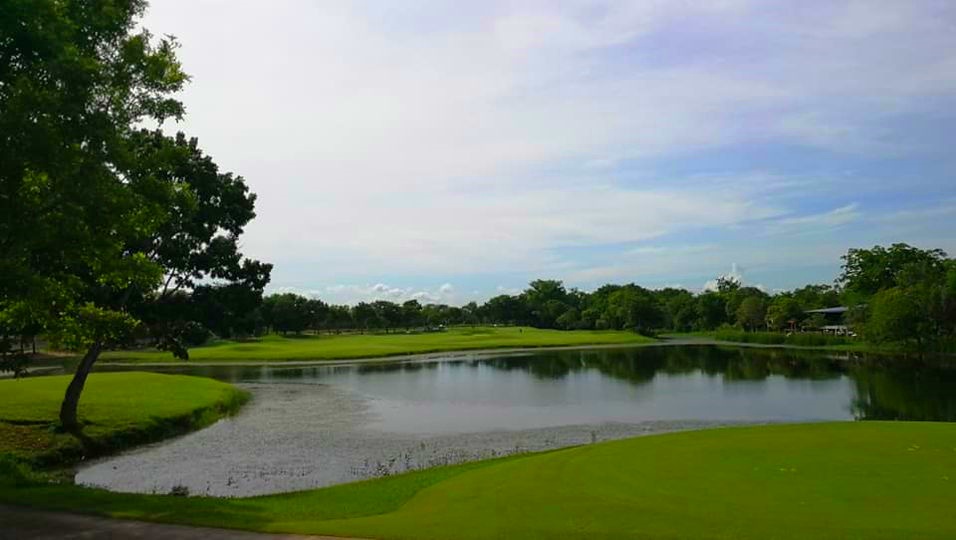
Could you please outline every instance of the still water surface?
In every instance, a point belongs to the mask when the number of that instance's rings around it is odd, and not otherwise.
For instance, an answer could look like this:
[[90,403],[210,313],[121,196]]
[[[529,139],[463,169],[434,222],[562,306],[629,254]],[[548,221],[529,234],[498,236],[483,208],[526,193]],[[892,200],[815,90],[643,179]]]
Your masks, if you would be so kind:
[[740,423],[870,419],[956,420],[956,371],[950,367],[890,359],[874,362],[819,353],[706,346],[672,346],[531,353],[341,366],[282,367],[174,366],[163,370],[209,376],[239,384],[253,392],[253,402],[238,415],[205,430],[95,464],[80,471],[78,482],[126,491],[165,492],[177,485],[187,486],[193,494],[246,495],[316,487],[436,465],[664,431]]

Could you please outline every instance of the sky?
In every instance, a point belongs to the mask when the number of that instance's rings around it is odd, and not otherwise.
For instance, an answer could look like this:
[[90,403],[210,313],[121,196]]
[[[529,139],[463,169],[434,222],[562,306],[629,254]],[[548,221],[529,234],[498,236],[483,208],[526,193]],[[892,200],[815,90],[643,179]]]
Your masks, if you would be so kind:
[[172,34],[182,43],[178,55],[193,80],[181,94],[188,117],[167,128],[193,135],[223,169],[243,176],[257,196],[257,216],[241,240],[246,255],[275,264],[269,291],[293,291],[337,303],[382,299],[461,304],[523,289],[531,279],[550,278],[587,291],[608,282],[701,290],[717,276],[730,274],[771,291],[834,280],[846,249],[898,242],[956,252],[956,1],[618,1],[519,2],[154,0],[142,24],[155,35]]

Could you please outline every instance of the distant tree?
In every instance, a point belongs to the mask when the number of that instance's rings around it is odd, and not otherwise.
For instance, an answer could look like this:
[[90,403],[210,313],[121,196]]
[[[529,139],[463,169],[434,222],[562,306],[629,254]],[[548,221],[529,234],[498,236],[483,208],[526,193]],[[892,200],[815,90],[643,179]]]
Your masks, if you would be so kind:
[[764,304],[770,297],[763,291],[755,287],[744,286],[740,286],[727,292],[721,293],[726,302],[725,307],[728,321],[736,321],[738,310],[743,301],[749,298],[754,297],[760,299]]
[[546,328],[553,328],[558,317],[568,309],[569,294],[561,282],[556,280],[536,280],[530,283],[529,288],[522,293],[522,299],[526,304],[533,318],[532,322],[536,326]]
[[326,323],[327,328],[339,331],[350,328],[358,327],[357,323],[353,321],[351,309],[347,306],[343,305],[330,305],[327,316]]
[[734,293],[743,286],[738,278],[731,276],[719,276],[716,281],[716,288],[718,293],[722,295],[729,295]]
[[383,327],[387,333],[392,329],[402,326],[403,322],[403,312],[401,306],[393,302],[389,301],[380,300],[374,302],[372,305],[379,326]]
[[479,307],[476,302],[472,301],[461,307],[462,324],[476,325],[480,323],[480,312]]
[[363,333],[377,326],[377,314],[375,308],[371,304],[364,302],[360,302],[351,309],[352,319],[356,325]]
[[307,327],[318,333],[327,323],[329,311],[329,306],[324,302],[318,299],[308,299],[306,303],[307,321]]
[[413,299],[403,303],[401,307],[401,315],[402,323],[406,329],[419,326],[423,323],[422,307],[419,301]]
[[745,329],[753,331],[763,325],[766,315],[766,304],[762,298],[754,295],[744,298],[740,303],[736,312],[736,321]]
[[876,343],[891,342],[914,342],[920,350],[924,342],[930,333],[931,321],[927,315],[920,307],[918,300],[902,288],[892,287],[878,292],[872,298],[870,306],[870,313],[865,329],[867,339]]
[[594,307],[588,307],[580,313],[579,327],[587,329],[602,329],[607,328],[607,324],[603,318],[603,313],[598,309]]
[[941,271],[945,264],[946,253],[939,249],[931,249],[927,250],[916,248],[904,243],[896,243],[887,248],[876,246],[870,249],[850,249],[843,258],[842,272],[837,280],[847,291],[866,297],[875,294],[881,290],[900,285],[899,279],[904,270],[920,264]]
[[825,315],[819,313],[815,313],[804,319],[802,323],[801,322],[801,327],[805,329],[815,330],[819,330],[823,328],[827,323]]
[[265,325],[260,309],[263,291],[268,275],[254,270],[241,281],[233,283],[196,285],[189,296],[194,312],[193,321],[201,324],[217,335],[226,338],[258,334]]
[[712,330],[727,322],[727,318],[726,303],[723,297],[717,292],[705,292],[697,297],[697,311],[699,316],[698,328],[704,330]]
[[824,284],[811,284],[795,290],[788,295],[800,305],[805,310],[817,309],[840,306],[841,302],[840,296],[841,292],[838,288]]
[[608,302],[607,318],[613,328],[624,329],[630,329],[640,332],[648,332],[660,327],[663,322],[664,316],[661,308],[654,297],[645,288],[630,284],[621,288],[610,295]]
[[691,330],[699,317],[699,313],[697,309],[697,303],[691,292],[684,290],[680,290],[668,295],[663,305],[667,316],[667,325],[673,330],[683,332]]
[[299,333],[309,327],[313,318],[309,308],[309,300],[293,293],[284,293],[267,296],[263,302],[263,310],[268,322],[274,331],[284,333],[290,332]]
[[556,319],[556,323],[559,328],[567,330],[574,329],[578,327],[580,323],[580,315],[576,307],[568,309]]
[[766,316],[766,320],[769,326],[777,330],[784,330],[790,328],[792,322],[797,325],[805,316],[804,309],[798,301],[791,296],[785,295],[780,295],[773,299],[767,309]]
[[488,300],[484,305],[484,310],[488,317],[492,322],[504,324],[521,324],[527,322],[529,314],[528,310],[524,302],[520,298],[509,295],[498,295]]

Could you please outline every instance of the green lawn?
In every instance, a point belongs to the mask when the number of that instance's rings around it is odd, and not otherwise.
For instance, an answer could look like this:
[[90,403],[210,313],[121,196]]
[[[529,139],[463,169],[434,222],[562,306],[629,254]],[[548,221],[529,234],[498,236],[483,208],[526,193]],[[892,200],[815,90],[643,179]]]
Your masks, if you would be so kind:
[[[120,448],[164,437],[207,424],[226,413],[236,410],[247,398],[247,394],[230,385],[205,378],[131,372],[127,373],[93,373],[88,380],[80,401],[78,413],[86,434],[106,450]],[[56,431],[59,406],[69,381],[69,375],[0,380],[0,456],[6,454],[30,463],[53,465],[65,463],[80,456],[83,451],[74,437]]]
[[[505,348],[613,344],[631,344],[652,343],[653,339],[632,332],[614,331],[565,331],[536,329],[524,327],[478,327],[474,328],[456,328],[434,333],[400,333],[361,335],[357,334],[337,335],[267,336],[257,341],[245,342],[222,341],[190,350],[190,359],[196,361],[268,361],[352,359],[445,351]],[[153,350],[137,351],[113,351],[103,354],[102,359],[108,361],[157,362],[178,362],[170,353]]]
[[274,531],[407,539],[535,538],[892,539],[896,538],[956,538],[956,424],[862,422],[732,428],[652,436],[421,472],[366,482],[291,494],[243,499],[186,498],[124,495],[66,486],[0,487],[0,501],[151,520]]

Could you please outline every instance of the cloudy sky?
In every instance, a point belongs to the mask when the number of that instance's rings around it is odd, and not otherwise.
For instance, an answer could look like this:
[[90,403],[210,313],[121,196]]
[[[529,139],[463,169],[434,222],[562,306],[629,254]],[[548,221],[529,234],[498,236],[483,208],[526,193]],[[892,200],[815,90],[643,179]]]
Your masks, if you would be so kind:
[[247,254],[275,263],[271,289],[303,291],[337,303],[382,297],[460,303],[522,288],[530,279],[547,276],[587,290],[606,282],[634,282],[651,287],[674,285],[694,289],[733,269],[748,282],[771,290],[833,280],[845,249],[899,241],[956,251],[956,1],[753,1],[523,2],[154,0],[144,24],[155,34],[174,34],[182,42],[181,59],[194,80],[182,96],[189,117],[177,127],[196,137],[223,168],[243,175],[258,195],[258,216],[243,239]]

